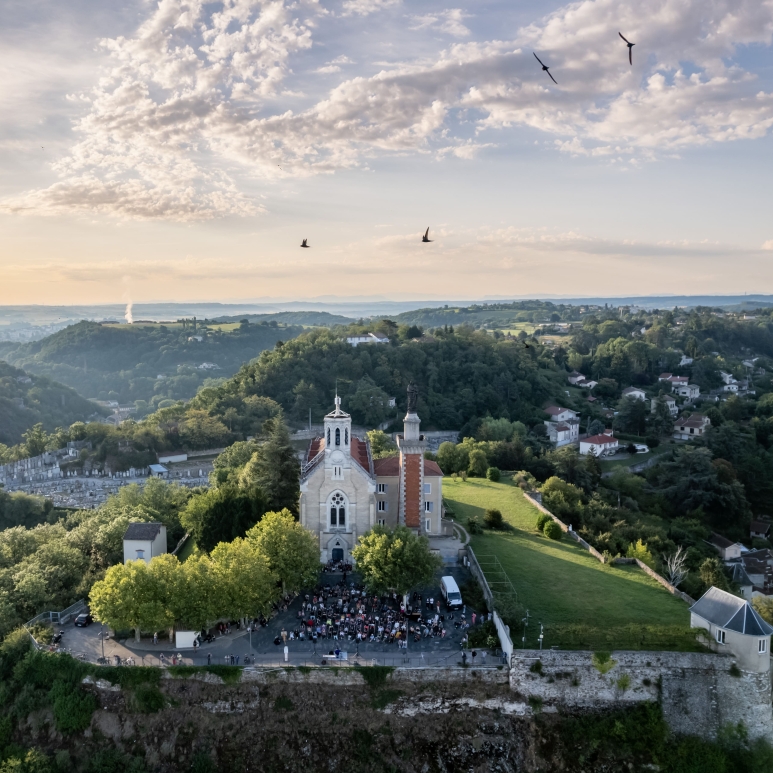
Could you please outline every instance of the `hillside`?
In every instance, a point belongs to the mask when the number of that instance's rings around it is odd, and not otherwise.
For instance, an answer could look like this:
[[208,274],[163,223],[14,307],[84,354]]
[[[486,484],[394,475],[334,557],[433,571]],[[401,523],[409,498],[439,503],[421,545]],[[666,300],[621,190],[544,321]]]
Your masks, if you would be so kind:
[[225,328],[186,320],[173,324],[147,324],[121,325],[80,322],[39,341],[23,344],[0,342],[0,356],[15,366],[63,382],[86,397],[125,403],[145,401],[153,408],[167,400],[190,399],[207,379],[232,376],[239,367],[279,341],[287,341],[303,331],[299,326],[280,325],[275,322],[258,324],[240,323]]
[[353,318],[321,311],[286,311],[282,312],[261,314],[248,314],[240,316],[224,317],[218,317],[216,322],[237,322],[245,318],[251,323],[268,322],[274,322],[289,325],[298,325],[312,327],[330,327],[336,325],[348,325],[355,321]]
[[66,427],[75,422],[82,421],[95,414],[107,413],[96,405],[78,395],[73,389],[44,377],[31,375],[0,360],[0,444],[11,445],[21,442],[23,433],[39,422],[49,432],[58,427]]

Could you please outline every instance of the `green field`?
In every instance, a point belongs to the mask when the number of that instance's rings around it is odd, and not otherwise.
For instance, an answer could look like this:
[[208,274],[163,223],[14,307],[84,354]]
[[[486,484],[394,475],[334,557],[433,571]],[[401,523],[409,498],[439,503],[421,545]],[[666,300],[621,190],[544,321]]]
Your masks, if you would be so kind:
[[[509,528],[499,532],[485,530],[484,534],[472,536],[471,545],[483,564],[487,555],[496,555],[517,591],[519,603],[529,611],[530,623],[526,631],[526,647],[536,646],[540,622],[544,625],[544,646],[578,649],[624,649],[683,650],[700,649],[689,632],[689,607],[634,566],[604,565],[575,543],[565,538],[558,542],[549,540],[535,531],[535,522],[539,512],[508,479],[495,483],[480,479],[456,480],[447,477],[444,482],[444,498],[455,514],[454,518],[464,526],[470,516],[482,517],[487,508],[501,509]],[[521,646],[522,631],[513,632],[514,644]]]

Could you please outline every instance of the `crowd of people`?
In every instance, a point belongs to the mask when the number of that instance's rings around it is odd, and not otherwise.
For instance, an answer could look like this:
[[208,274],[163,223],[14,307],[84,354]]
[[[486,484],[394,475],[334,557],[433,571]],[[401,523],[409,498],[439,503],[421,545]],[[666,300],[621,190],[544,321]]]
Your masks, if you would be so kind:
[[442,613],[440,600],[432,598],[423,599],[421,594],[414,592],[407,605],[394,593],[382,596],[369,596],[362,586],[341,582],[336,585],[321,585],[302,599],[294,630],[284,630],[273,640],[277,645],[292,641],[313,641],[324,640],[397,644],[398,648],[405,648],[410,641],[418,642],[423,639],[446,638],[451,629],[465,631],[469,626],[465,611],[458,613]]

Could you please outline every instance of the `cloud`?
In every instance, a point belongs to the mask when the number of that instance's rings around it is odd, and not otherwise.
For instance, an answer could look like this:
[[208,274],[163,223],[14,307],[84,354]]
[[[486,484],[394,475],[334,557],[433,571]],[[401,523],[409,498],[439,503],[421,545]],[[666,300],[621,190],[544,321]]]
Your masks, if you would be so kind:
[[[524,126],[550,137],[559,152],[630,166],[706,144],[763,137],[773,125],[773,95],[760,89],[755,76],[733,61],[738,47],[770,44],[773,37],[773,0],[646,0],[634,7],[623,0],[579,0],[516,32],[511,40],[457,42],[433,55],[385,66],[374,75],[348,77],[303,109],[293,110],[280,103],[293,95],[291,61],[311,48],[311,30],[295,17],[295,6],[281,0],[224,0],[215,10],[197,0],[162,0],[134,35],[103,41],[112,64],[84,105],[87,112],[74,126],[81,140],[54,167],[61,178],[55,185],[2,201],[4,211],[48,214],[98,212],[123,218],[197,220],[228,215],[253,215],[261,210],[247,191],[246,181],[325,174],[362,165],[381,153],[468,157],[493,144],[496,134]],[[417,18],[421,27],[461,31],[462,11],[453,9]],[[384,0],[346,0],[343,12],[360,17],[395,4]],[[558,83],[557,87],[538,69],[532,50],[549,63]],[[331,73],[351,63],[344,54],[326,63],[317,71]],[[637,44],[632,68],[617,29]]]
[[762,244],[761,249],[766,251],[773,250],[773,240],[767,240]]
[[400,4],[402,0],[345,0],[343,4],[343,14],[346,16],[356,15],[361,16],[366,16]]
[[415,15],[410,17],[414,23],[411,29],[416,30],[431,29],[435,29],[455,37],[465,37],[471,34],[471,31],[463,24],[462,20],[466,18],[470,18],[470,15],[465,13],[460,9],[447,9],[437,14]]

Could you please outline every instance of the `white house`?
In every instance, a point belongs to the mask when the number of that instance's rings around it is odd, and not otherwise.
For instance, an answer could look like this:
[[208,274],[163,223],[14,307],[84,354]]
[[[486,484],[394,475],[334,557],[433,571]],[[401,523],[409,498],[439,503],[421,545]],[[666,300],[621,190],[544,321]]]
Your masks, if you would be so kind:
[[186,339],[190,342],[196,341],[197,342],[202,342],[203,340],[203,336],[199,335],[192,335]]
[[673,374],[664,372],[659,375],[658,380],[660,382],[670,382],[671,377],[672,379],[672,375]]
[[550,421],[557,422],[564,422],[569,420],[578,418],[578,414],[572,410],[557,406],[551,405],[544,409],[544,412],[550,416]]
[[720,370],[720,375],[724,384],[729,385],[733,384],[737,382],[732,374],[723,370]]
[[670,415],[675,419],[678,414],[678,408],[675,400],[672,396],[664,395],[660,397],[652,399],[651,404],[651,413],[655,413],[657,408],[658,402],[662,402],[666,404],[669,410]]
[[688,366],[693,364],[694,361],[693,358],[687,356],[683,354],[679,363],[679,366],[682,367]]
[[137,560],[142,560],[149,563],[152,558],[167,553],[167,542],[166,527],[160,523],[152,523],[136,522],[129,524],[123,538],[124,563]]
[[729,383],[725,383],[723,387],[723,391],[729,393],[738,393],[739,389],[739,384],[735,381]]
[[579,421],[578,414],[572,410],[557,406],[549,406],[543,410],[551,417],[544,422],[547,432],[552,444],[557,448],[577,442],[579,438]]
[[723,561],[730,561],[740,558],[742,554],[742,544],[730,541],[725,537],[717,533],[712,533],[707,542],[709,544],[717,550],[720,556]]
[[381,334],[372,332],[363,335],[347,337],[346,342],[355,347],[361,344],[380,343],[389,343],[389,338]]
[[642,389],[631,386],[627,388],[622,391],[622,396],[643,401],[646,400],[646,394]]
[[694,400],[698,398],[700,394],[700,388],[698,385],[685,383],[685,384],[674,385],[673,391],[677,394],[690,400]]
[[580,455],[586,455],[592,453],[598,457],[611,455],[615,453],[619,447],[619,441],[610,432],[588,437],[584,439],[580,440]]
[[160,464],[150,464],[149,467],[151,477],[162,478],[166,478],[168,475],[168,469],[164,466]]
[[718,652],[727,652],[735,657],[739,668],[746,671],[768,673],[770,668],[770,640],[773,628],[761,618],[748,601],[712,586],[690,609],[691,628],[702,628],[708,632],[712,649]]
[[577,371],[575,370],[568,375],[567,379],[570,384],[576,384],[580,381],[585,380],[585,376]]
[[597,381],[586,379],[577,382],[576,385],[581,388],[593,390],[592,389],[599,384]]
[[687,440],[703,435],[711,425],[711,421],[706,415],[695,413],[688,417],[682,417],[675,422],[673,430],[673,438]]

